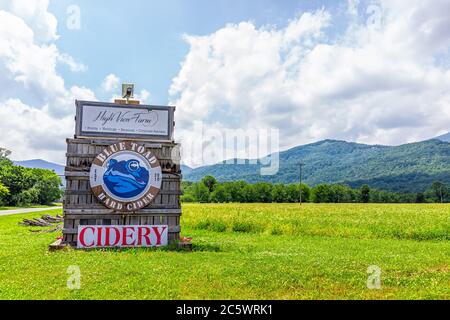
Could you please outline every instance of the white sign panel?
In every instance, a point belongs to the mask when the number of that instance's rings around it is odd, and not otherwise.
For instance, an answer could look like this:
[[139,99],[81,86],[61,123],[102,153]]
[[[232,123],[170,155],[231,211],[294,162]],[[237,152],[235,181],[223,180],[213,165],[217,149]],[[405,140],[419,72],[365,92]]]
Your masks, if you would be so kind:
[[168,242],[168,225],[139,225],[117,226],[98,225],[92,226],[84,226],[80,225],[78,228],[78,232],[77,247],[83,249],[106,247],[154,247],[167,246]]
[[81,126],[81,131],[84,132],[102,134],[100,133],[133,135],[156,136],[165,136],[169,135],[169,111],[157,109],[151,110],[144,108],[123,108],[106,106],[90,105],[83,105],[81,112],[82,121]]

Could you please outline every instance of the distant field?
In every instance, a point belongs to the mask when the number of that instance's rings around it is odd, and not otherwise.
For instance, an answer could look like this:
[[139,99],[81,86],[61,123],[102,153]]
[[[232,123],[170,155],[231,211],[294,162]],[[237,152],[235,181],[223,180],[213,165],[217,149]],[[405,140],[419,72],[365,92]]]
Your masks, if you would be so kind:
[[[297,204],[184,204],[182,226],[184,235],[193,237],[194,253],[160,250],[139,249],[92,251],[69,250],[64,252],[48,253],[47,246],[59,234],[31,234],[28,228],[16,225],[22,218],[39,216],[45,213],[0,217],[0,299],[450,299],[450,205],[364,205],[308,204],[301,207]],[[72,265],[80,266],[81,273],[81,289],[71,291],[66,288],[67,268]],[[368,290],[367,283],[369,266],[378,266],[381,270],[381,290]]]

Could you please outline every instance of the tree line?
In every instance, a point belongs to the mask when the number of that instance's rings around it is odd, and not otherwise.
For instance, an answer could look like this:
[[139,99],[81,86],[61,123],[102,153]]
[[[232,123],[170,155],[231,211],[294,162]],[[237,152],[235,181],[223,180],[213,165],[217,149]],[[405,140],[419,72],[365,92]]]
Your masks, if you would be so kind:
[[301,202],[324,203],[431,203],[450,202],[450,188],[442,182],[434,182],[430,188],[424,192],[418,193],[403,193],[372,189],[367,184],[357,189],[345,185],[333,184],[322,184],[312,187],[305,184],[273,184],[266,182],[262,182],[251,184],[244,181],[228,182],[219,183],[213,176],[207,176],[198,182],[183,182],[181,201],[186,202],[215,203],[227,203],[231,202],[242,203],[299,203],[301,198]]
[[63,192],[61,188],[62,186],[61,178],[52,170],[40,169],[32,169],[14,165],[12,161],[7,157],[12,153],[6,149],[0,148],[0,205],[17,206],[28,206],[34,204],[48,205],[61,198]]

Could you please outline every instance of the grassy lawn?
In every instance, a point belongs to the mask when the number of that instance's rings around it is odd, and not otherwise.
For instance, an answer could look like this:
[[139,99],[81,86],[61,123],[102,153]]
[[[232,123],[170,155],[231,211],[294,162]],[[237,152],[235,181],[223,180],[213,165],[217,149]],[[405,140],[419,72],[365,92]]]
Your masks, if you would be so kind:
[[[229,204],[224,205],[188,204],[183,205],[182,234],[194,238],[194,253],[161,250],[141,249],[90,251],[71,250],[49,254],[47,247],[59,234],[34,234],[17,224],[21,219],[40,216],[44,213],[0,217],[0,299],[261,299],[450,299],[450,205],[304,205],[301,209],[298,204]],[[67,268],[72,265],[79,266],[81,271],[81,290],[68,290],[66,284],[68,277]],[[381,290],[367,289],[367,270],[372,264],[381,268]]]

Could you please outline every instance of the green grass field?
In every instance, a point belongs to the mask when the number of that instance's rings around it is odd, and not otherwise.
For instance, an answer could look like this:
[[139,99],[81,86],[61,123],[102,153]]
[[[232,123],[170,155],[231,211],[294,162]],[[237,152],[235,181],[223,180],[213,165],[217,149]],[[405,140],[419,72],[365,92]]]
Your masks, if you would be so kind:
[[[18,226],[18,222],[25,217],[37,217],[45,213],[0,217],[0,299],[450,299],[450,205],[319,205],[309,204],[301,207],[297,204],[184,204],[182,224],[183,235],[193,237],[194,249],[193,253],[164,250],[138,249],[86,251],[71,250],[49,253],[47,247],[59,234],[35,234],[28,232],[29,228]],[[79,266],[81,271],[81,290],[68,290],[66,284],[68,277],[67,268],[72,265]],[[373,265],[381,268],[381,290],[367,289],[368,267]]]

